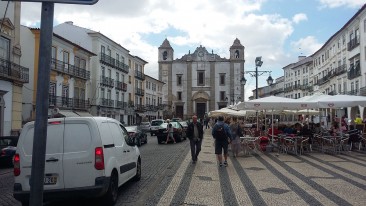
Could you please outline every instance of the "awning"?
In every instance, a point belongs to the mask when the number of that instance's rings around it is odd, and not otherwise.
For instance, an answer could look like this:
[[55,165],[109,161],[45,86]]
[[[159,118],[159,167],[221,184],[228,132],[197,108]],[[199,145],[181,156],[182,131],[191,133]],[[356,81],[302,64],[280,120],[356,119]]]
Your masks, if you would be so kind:
[[91,117],[94,115],[89,114],[91,113],[79,111],[74,111],[75,113],[82,117]]
[[68,110],[59,110],[58,114],[61,115],[63,115],[65,117],[78,117],[80,116],[72,111]]

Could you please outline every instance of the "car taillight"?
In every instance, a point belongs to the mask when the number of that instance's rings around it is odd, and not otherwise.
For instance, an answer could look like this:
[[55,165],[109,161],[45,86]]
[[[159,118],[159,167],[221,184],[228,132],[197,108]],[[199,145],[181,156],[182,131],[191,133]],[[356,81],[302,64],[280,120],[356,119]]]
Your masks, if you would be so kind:
[[98,147],[96,148],[95,149],[95,168],[98,170],[103,170],[104,168],[104,160],[103,149],[102,147]]
[[13,162],[14,168],[13,172],[15,177],[16,176],[19,176],[21,172],[20,167],[20,158],[19,154],[15,154],[14,157]]
[[2,149],[0,155],[1,156],[5,156],[5,149]]

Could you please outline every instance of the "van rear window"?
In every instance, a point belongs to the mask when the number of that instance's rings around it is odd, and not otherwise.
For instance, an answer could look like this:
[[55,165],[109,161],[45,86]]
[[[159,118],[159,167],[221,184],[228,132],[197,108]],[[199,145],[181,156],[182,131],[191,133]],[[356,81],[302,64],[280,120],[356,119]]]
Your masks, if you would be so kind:
[[64,152],[66,153],[75,152],[79,152],[88,151],[91,145],[91,133],[88,124],[76,123],[74,124],[65,124],[65,128],[64,147]]

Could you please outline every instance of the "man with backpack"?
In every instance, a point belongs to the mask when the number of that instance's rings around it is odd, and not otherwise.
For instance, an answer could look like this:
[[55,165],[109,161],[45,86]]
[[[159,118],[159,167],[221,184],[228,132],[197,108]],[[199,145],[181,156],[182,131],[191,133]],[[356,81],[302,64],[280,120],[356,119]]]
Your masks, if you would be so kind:
[[[221,115],[218,119],[218,121],[215,125],[212,130],[212,135],[215,140],[215,153],[219,162],[219,166],[221,167],[223,166],[227,167],[228,166],[227,159],[228,149],[228,145],[231,141],[232,137],[231,136],[231,132],[229,127],[225,122],[224,124],[224,119]],[[222,160],[222,149],[224,152],[224,163]]]

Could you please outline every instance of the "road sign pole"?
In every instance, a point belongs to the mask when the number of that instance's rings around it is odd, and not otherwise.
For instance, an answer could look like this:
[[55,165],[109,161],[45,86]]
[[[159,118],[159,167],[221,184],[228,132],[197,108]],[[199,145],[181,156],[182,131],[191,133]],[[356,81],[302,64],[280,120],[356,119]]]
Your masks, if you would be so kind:
[[36,102],[36,114],[33,145],[32,162],[30,185],[30,206],[36,206],[43,205],[43,193],[45,166],[45,159],[47,136],[47,125],[49,101],[49,92],[50,70],[53,29],[54,3],[46,2],[42,2],[41,20],[40,39],[39,55],[38,76]]

